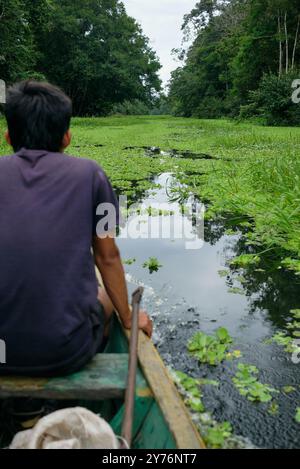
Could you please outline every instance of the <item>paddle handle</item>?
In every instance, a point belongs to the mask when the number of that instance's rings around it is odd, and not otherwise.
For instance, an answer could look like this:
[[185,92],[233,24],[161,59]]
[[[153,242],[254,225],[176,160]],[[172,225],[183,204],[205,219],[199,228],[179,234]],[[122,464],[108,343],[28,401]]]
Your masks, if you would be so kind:
[[122,428],[122,436],[130,448],[132,440],[132,430],[134,414],[135,389],[136,385],[136,376],[138,353],[139,315],[139,311],[144,289],[140,286],[132,295],[132,323],[130,340],[129,360],[127,386],[125,396],[125,410]]

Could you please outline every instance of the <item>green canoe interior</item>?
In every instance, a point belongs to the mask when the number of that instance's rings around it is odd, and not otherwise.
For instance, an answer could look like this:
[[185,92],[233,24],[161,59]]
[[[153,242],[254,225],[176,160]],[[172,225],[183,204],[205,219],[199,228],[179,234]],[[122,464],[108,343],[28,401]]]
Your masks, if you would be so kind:
[[[83,406],[100,415],[108,421],[116,434],[120,436],[124,413],[124,396],[126,387],[128,366],[128,339],[116,317],[113,324],[113,333],[104,353],[96,356],[90,364],[83,370],[68,377],[45,379],[14,377],[0,377],[0,397],[2,401],[9,398],[21,398],[28,397],[49,400],[57,400],[59,407],[68,407],[76,405]],[[139,345],[139,357],[144,354],[148,376],[153,382],[151,388],[145,377],[145,367],[138,366],[133,429],[133,449],[150,449],[203,448],[204,445],[193,424],[172,382],[168,381],[167,372],[151,342],[140,333],[140,341],[145,342]],[[4,447],[10,443],[12,435],[5,434],[2,427],[0,432],[0,446]],[[0,416],[0,428],[3,421],[3,416]],[[153,387],[157,389],[159,396]]]

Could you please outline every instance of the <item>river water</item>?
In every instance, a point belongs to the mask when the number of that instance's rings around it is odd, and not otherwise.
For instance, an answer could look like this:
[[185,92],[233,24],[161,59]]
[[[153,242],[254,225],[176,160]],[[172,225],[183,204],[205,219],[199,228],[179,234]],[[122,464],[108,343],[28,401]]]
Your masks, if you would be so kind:
[[[135,259],[133,263],[125,266],[130,292],[139,284],[145,287],[144,304],[153,318],[155,327],[154,340],[166,364],[197,377],[211,378],[219,381],[219,387],[207,387],[204,391],[204,403],[215,419],[221,422],[227,420],[232,424],[235,434],[245,437],[258,447],[275,448],[300,448],[300,425],[295,422],[296,407],[300,405],[300,365],[293,364],[290,356],[277,344],[266,345],[265,341],[283,327],[291,309],[299,307],[299,281],[292,274],[270,268],[267,262],[263,269],[257,269],[241,278],[234,274],[220,275],[220,271],[227,269],[226,262],[236,255],[245,252],[240,234],[227,234],[225,221],[205,222],[204,241],[201,249],[186,250],[185,239],[122,239],[122,232],[118,243],[124,260]],[[234,342],[234,348],[242,352],[241,362],[257,366],[260,372],[259,381],[269,384],[281,392],[274,397],[279,406],[277,415],[270,415],[267,404],[253,404],[240,395],[232,382],[237,366],[236,361],[227,361],[216,367],[202,365],[187,353],[187,342],[198,330],[211,335],[219,326],[226,327]],[[162,174],[155,181],[160,187],[147,192],[143,201],[143,207],[153,207],[157,203],[177,214],[174,223],[179,223],[179,205],[177,201],[170,202],[169,185],[174,179],[171,174]],[[152,274],[143,265],[151,257],[157,258],[162,267]],[[186,215],[185,230],[195,233],[192,219]],[[168,223],[168,216],[155,216],[151,217],[164,225]],[[294,386],[296,391],[287,395],[282,392],[283,386]]]

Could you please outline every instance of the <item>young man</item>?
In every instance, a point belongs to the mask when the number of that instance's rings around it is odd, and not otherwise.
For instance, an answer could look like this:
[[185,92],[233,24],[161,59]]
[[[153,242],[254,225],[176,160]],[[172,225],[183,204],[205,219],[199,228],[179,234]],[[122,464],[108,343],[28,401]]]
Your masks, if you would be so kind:
[[[98,237],[95,230],[100,218],[95,214],[100,203],[110,203],[118,211],[118,204],[111,186],[102,169],[94,161],[68,156],[63,152],[71,142],[70,124],[72,109],[71,101],[61,90],[49,84],[28,81],[17,84],[9,90],[5,110],[8,127],[5,140],[13,147],[15,154],[0,158],[0,337],[6,343],[6,364],[0,366],[0,374],[45,375],[59,375],[73,372],[84,366],[100,348],[104,338],[104,331],[114,308],[118,312],[124,327],[130,329],[131,319],[125,278],[119,252],[111,233]],[[142,311],[140,315],[140,328],[151,336],[152,324],[146,312]],[[95,272],[95,264],[100,270],[105,288],[99,294]]]

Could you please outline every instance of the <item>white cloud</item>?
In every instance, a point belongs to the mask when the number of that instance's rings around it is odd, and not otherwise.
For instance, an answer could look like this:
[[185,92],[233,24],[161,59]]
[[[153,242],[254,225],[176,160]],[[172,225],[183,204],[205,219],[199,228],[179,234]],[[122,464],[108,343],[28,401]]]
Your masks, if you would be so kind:
[[122,0],[125,6],[128,14],[136,19],[141,25],[145,35],[149,37],[151,46],[157,53],[163,67],[160,73],[162,80],[166,84],[170,77],[170,73],[178,66],[178,62],[175,61],[171,54],[172,49],[180,47],[182,38],[181,26],[183,21],[183,16],[187,13],[189,13],[196,3],[196,0]]

